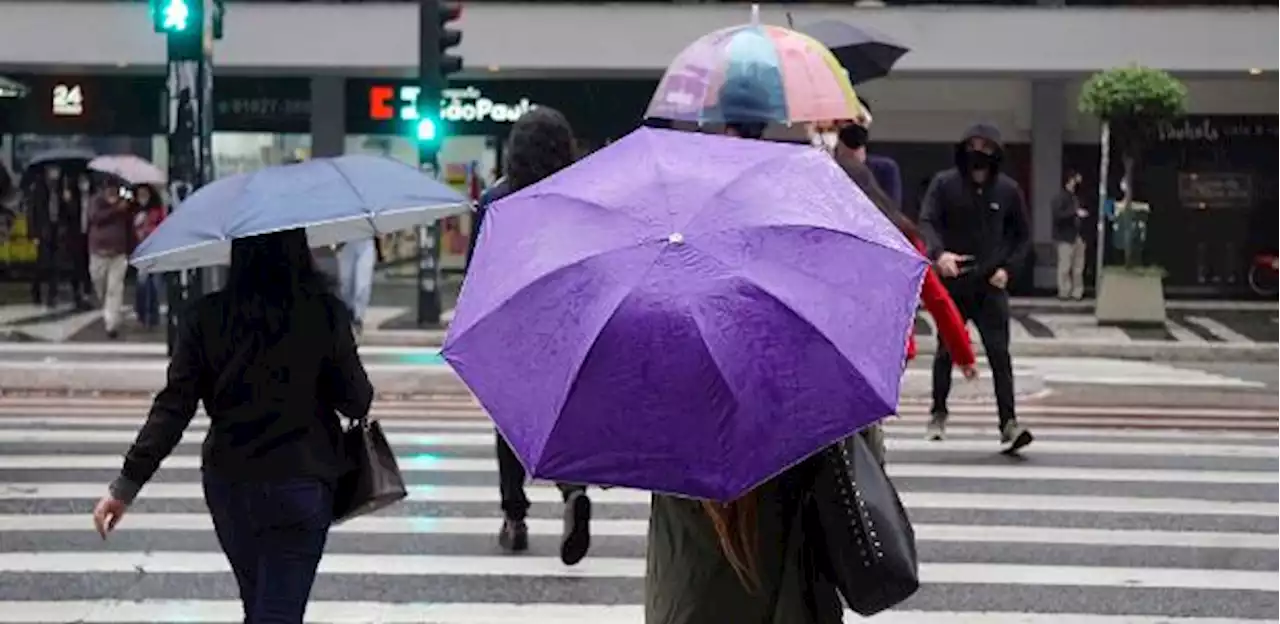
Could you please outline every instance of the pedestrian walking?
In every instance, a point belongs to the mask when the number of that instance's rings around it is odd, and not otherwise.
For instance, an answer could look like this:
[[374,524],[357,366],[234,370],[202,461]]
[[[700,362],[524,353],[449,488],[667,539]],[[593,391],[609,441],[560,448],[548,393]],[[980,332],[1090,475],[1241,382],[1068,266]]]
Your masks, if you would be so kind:
[[124,282],[128,267],[128,253],[133,224],[130,204],[122,196],[120,187],[114,182],[108,182],[89,204],[88,229],[89,271],[94,288],[102,307],[104,323],[108,337],[113,339],[118,336],[123,302]]
[[337,412],[353,420],[367,417],[374,392],[357,353],[348,311],[313,263],[304,230],[296,229],[233,240],[227,288],[193,302],[184,313],[165,388],[155,397],[149,416],[125,456],[123,468],[93,511],[95,526],[105,540],[178,442],[202,402],[211,422],[202,453],[203,489],[218,540],[235,574],[247,624],[301,624],[334,513],[334,485],[349,466],[339,446],[342,433]]
[[351,311],[356,335],[362,334],[367,311],[371,298],[373,277],[377,256],[376,244],[373,236],[363,239],[347,242],[340,247],[337,253],[337,259],[341,297]]
[[[480,237],[484,216],[489,205],[505,196],[530,186],[572,164],[577,154],[577,146],[570,123],[559,111],[546,107],[539,107],[520,117],[511,130],[505,157],[505,177],[485,192],[480,201],[472,231],[472,242],[466,259],[469,266]],[[499,534],[499,545],[508,552],[520,552],[528,549],[528,529],[525,521],[530,504],[524,490],[525,469],[502,434],[498,433],[496,438],[501,500],[504,521]],[[584,486],[558,483],[564,502],[564,527],[560,549],[561,561],[567,565],[574,565],[584,558],[590,547],[590,530],[591,504]]]
[[[935,174],[922,203],[919,228],[926,239],[928,251],[962,317],[973,322],[978,329],[993,376],[1003,451],[1013,453],[1033,442],[1032,433],[1016,422],[1013,369],[1009,348],[1009,304],[1007,288],[1012,274],[1022,265],[1030,243],[1023,194],[1020,185],[999,170],[1004,156],[998,128],[981,122],[968,129],[955,147],[955,167]],[[946,348],[939,348],[934,358],[931,416],[927,436],[935,441],[943,439],[948,412],[947,401],[951,386],[952,356]]]
[[[142,184],[134,188],[134,235],[136,243],[141,243],[156,229],[166,216],[166,208],[158,190],[147,184]],[[139,269],[135,291],[135,310],[139,323],[148,330],[154,329],[160,324],[160,307],[161,279],[160,275]]]
[[1053,232],[1057,253],[1057,278],[1058,298],[1062,300],[1082,300],[1084,295],[1084,282],[1083,277],[1086,258],[1086,244],[1083,237],[1083,222],[1089,215],[1078,197],[1078,190],[1083,181],[1083,176],[1076,171],[1067,170],[1063,189],[1059,193],[1052,204]]

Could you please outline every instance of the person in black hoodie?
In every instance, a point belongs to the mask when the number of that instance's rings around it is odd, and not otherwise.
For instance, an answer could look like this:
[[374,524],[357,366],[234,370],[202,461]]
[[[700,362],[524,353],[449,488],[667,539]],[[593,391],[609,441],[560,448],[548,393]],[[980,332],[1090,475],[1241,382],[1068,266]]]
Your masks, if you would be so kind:
[[[1032,433],[1016,422],[1013,373],[1009,345],[1009,301],[1006,289],[1012,274],[1022,265],[1030,246],[1023,191],[1013,179],[1000,172],[1003,152],[998,128],[981,122],[968,129],[955,149],[955,167],[935,174],[922,202],[919,225],[927,243],[928,255],[933,260],[962,316],[977,326],[993,374],[1002,444],[1006,453],[1015,452],[1033,442]],[[933,369],[933,393],[928,438],[942,440],[948,414],[947,401],[951,384],[952,364],[949,352],[940,345],[936,352]]]
[[[539,107],[521,116],[512,127],[505,156],[505,175],[482,195],[475,216],[466,263],[470,265],[478,242],[485,214],[492,203],[552,175],[573,163],[577,154],[577,146],[570,124],[560,112],[547,107]],[[501,503],[504,519],[499,535],[499,545],[508,552],[520,552],[528,549],[528,530],[525,520],[530,503],[524,491],[525,469],[507,442],[499,432],[496,437]],[[558,483],[564,502],[564,530],[561,541],[560,556],[563,563],[573,566],[584,558],[590,546],[589,522],[592,507],[583,485]]]

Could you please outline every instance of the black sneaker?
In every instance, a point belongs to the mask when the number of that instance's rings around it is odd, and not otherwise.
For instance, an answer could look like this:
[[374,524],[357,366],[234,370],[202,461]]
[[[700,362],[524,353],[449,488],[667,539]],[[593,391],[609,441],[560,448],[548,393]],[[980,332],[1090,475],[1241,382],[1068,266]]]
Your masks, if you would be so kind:
[[506,519],[501,529],[498,537],[499,545],[506,551],[511,553],[522,552],[528,550],[528,529],[526,523],[522,520],[518,520]]
[[113,330],[107,330],[106,334],[107,338],[111,340],[115,340],[119,338],[119,334],[118,330],[111,329]]
[[1033,442],[1034,437],[1030,431],[1017,424],[1016,421],[1010,421],[1002,428],[1001,435],[1002,453],[1007,454],[1015,454]]
[[565,565],[574,565],[582,560],[588,552],[591,540],[589,527],[591,514],[591,502],[584,491],[574,491],[566,498],[564,513],[564,529],[560,551],[560,558]]
[[947,415],[944,413],[933,413],[927,426],[926,435],[926,439],[932,441],[941,441],[945,439],[945,428]]

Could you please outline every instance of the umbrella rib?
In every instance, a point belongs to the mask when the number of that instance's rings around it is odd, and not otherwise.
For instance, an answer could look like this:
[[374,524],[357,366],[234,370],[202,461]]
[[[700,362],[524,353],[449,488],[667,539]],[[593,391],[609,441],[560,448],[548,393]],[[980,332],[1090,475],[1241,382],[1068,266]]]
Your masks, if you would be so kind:
[[329,166],[346,182],[348,186],[365,207],[366,219],[369,224],[371,230],[376,231],[376,226],[374,222],[374,215],[367,199],[359,190],[350,178],[332,159],[327,159],[323,161]]

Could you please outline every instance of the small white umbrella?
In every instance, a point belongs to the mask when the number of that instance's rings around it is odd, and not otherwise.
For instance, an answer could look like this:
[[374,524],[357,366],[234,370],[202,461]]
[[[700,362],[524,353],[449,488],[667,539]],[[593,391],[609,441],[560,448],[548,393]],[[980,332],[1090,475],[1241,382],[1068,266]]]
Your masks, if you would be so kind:
[[95,158],[89,162],[89,169],[113,175],[122,179],[132,185],[146,184],[159,185],[164,185],[168,179],[165,173],[152,163],[137,156],[125,154],[101,156]]

